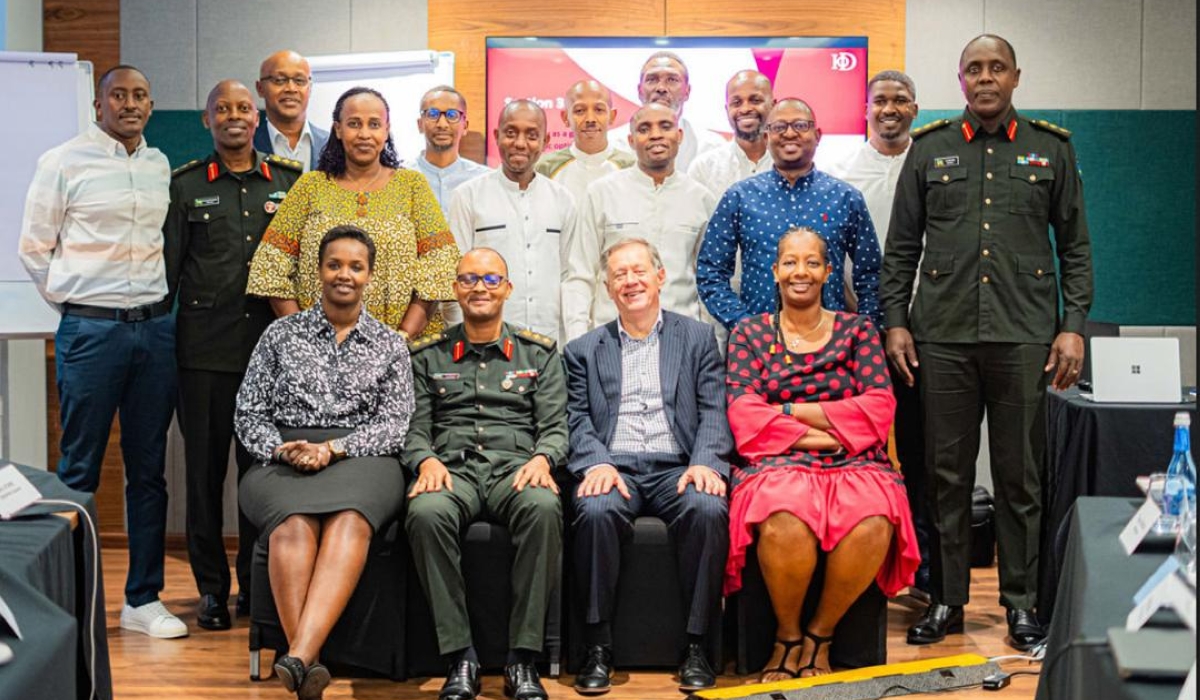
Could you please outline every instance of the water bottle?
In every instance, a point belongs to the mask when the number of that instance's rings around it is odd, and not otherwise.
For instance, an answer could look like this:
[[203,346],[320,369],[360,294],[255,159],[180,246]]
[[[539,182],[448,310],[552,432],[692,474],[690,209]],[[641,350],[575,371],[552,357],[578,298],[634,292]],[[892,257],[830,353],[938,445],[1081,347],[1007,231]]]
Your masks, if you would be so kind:
[[1186,509],[1195,510],[1196,468],[1190,450],[1190,414],[1186,412],[1177,412],[1174,419],[1175,430],[1173,455],[1167,471],[1163,495],[1163,525],[1169,527],[1171,532],[1178,532],[1180,519]]

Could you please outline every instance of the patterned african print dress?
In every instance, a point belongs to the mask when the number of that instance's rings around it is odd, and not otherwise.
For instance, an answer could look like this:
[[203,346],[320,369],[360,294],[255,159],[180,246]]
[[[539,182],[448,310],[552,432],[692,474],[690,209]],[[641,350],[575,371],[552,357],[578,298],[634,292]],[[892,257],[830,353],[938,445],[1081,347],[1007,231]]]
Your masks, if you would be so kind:
[[[753,542],[755,526],[778,512],[790,512],[811,528],[824,551],[830,551],[864,518],[879,515],[887,518],[895,528],[892,545],[875,580],[888,597],[911,585],[920,558],[903,480],[887,459],[886,444],[896,405],[878,333],[866,317],[835,311],[832,335],[825,347],[809,353],[789,353],[776,335],[772,313],[749,317],[735,326],[728,344],[727,394],[729,423],[745,465],[733,468],[730,514],[730,549],[724,586],[727,595],[740,588],[747,547]],[[836,452],[798,449],[794,445],[810,428],[777,408],[783,403],[820,402],[831,427],[843,449]]]
[[[453,284],[460,253],[425,177],[415,171],[398,169],[383,189],[365,194],[344,189],[324,173],[315,171],[304,174],[290,191],[271,222],[252,261],[247,293],[259,296],[297,300],[302,310],[311,307],[321,297],[317,250],[324,233],[337,225],[359,226],[371,236],[377,248],[374,276],[363,297],[370,314],[393,329],[398,329],[415,291],[420,300],[435,301],[454,300]],[[422,337],[440,332],[445,324],[435,304]]]

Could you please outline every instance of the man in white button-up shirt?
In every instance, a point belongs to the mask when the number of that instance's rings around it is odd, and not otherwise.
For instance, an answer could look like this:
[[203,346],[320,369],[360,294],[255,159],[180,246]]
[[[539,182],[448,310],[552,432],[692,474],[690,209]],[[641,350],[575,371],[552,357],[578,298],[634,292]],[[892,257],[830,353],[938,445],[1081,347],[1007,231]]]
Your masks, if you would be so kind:
[[329,137],[329,132],[307,121],[307,110],[312,87],[311,69],[307,60],[295,51],[281,50],[266,58],[260,66],[259,78],[255,83],[257,92],[264,101],[266,119],[261,120],[254,137],[254,149],[267,154],[274,154],[300,162],[305,172],[316,168],[322,151]]
[[582,202],[587,188],[591,183],[609,174],[635,165],[635,157],[609,143],[608,132],[611,121],[618,113],[612,107],[611,92],[597,81],[589,79],[577,82],[564,94],[565,106],[561,113],[563,123],[573,131],[573,143],[540,159],[536,167],[538,173],[545,175],[568,188],[578,204]]
[[616,307],[603,289],[603,271],[600,265],[601,253],[620,240],[632,237],[648,239],[660,252],[667,273],[662,295],[663,308],[696,320],[710,320],[698,297],[695,274],[696,258],[708,219],[717,201],[707,189],[675,168],[682,135],[673,110],[653,102],[637,110],[630,122],[629,142],[638,157],[637,166],[605,177],[589,187],[581,212],[577,235],[567,241],[567,269],[563,285],[563,317],[568,341],[616,318]]
[[507,260],[514,291],[506,306],[506,318],[511,322],[555,339],[562,338],[560,304],[562,260],[565,256],[563,244],[576,224],[576,211],[573,197],[567,189],[535,171],[535,165],[547,142],[546,118],[542,109],[531,101],[521,99],[509,103],[501,113],[494,133],[501,159],[501,168],[463,184],[452,195],[449,210],[449,224],[461,251],[484,246],[496,250]]
[[162,152],[147,146],[142,134],[153,107],[148,79],[136,68],[119,65],[101,76],[96,107],[101,120],[76,137],[46,152],[39,160],[27,197],[19,245],[19,257],[44,298],[63,313],[55,338],[56,378],[60,404],[61,438],[57,476],[72,489],[95,493],[114,415],[119,411],[124,468],[129,562],[120,627],[162,638],[187,636],[187,627],[164,607],[157,597],[164,584],[164,552],[167,494],[164,473],[166,439],[176,395],[175,325],[168,296],[162,231],[169,203],[170,166]]
[[726,85],[726,107],[728,119],[734,135],[731,141],[697,156],[688,169],[688,175],[706,186],[718,201],[729,186],[750,176],[771,170],[774,161],[767,147],[765,128],[767,116],[774,103],[772,87],[768,78],[758,71],[744,70],[735,74]]
[[658,103],[669,107],[676,112],[678,127],[683,134],[675,164],[677,170],[686,173],[694,159],[701,153],[721,147],[725,142],[721,137],[707,130],[695,128],[683,115],[685,105],[690,96],[690,86],[687,68],[678,55],[668,51],[659,51],[651,55],[643,66],[639,79],[639,97],[643,105]]

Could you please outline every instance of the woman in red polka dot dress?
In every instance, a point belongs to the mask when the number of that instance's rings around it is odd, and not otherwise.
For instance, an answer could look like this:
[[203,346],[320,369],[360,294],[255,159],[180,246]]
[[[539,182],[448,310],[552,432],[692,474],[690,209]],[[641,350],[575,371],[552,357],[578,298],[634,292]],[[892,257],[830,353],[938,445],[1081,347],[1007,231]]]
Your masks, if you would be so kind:
[[[746,548],[757,539],[757,555],[778,621],[775,650],[761,676],[764,682],[830,672],[829,646],[836,624],[873,579],[889,597],[911,584],[920,559],[902,478],[890,464],[885,448],[895,408],[884,352],[877,330],[866,317],[821,308],[821,289],[831,272],[823,239],[811,229],[793,228],[780,239],[774,271],[780,300],[780,313],[745,318],[734,328],[729,339],[727,383],[728,416],[744,465],[734,469],[730,517],[731,537],[725,587],[727,595],[740,588]],[[819,550],[829,553],[822,590],[808,591]],[[816,613],[802,630],[799,615],[808,594],[819,596]]]

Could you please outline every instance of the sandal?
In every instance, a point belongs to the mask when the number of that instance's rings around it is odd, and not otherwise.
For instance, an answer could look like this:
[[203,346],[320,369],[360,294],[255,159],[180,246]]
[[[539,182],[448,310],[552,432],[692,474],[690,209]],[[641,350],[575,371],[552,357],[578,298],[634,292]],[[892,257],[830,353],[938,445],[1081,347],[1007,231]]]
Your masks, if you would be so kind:
[[817,657],[823,645],[832,643],[834,637],[830,636],[826,637],[813,634],[805,629],[802,633],[804,638],[811,639],[815,644],[815,646],[809,660],[808,664],[798,669],[795,675],[797,678],[802,673],[806,671],[816,671]]
[[802,669],[792,670],[786,667],[787,660],[793,649],[801,647],[804,641],[803,638],[799,640],[790,640],[776,639],[775,644],[783,647],[783,650],[778,667],[764,669],[760,672],[759,681],[761,683],[776,682],[764,680],[764,676],[768,674],[777,673],[785,675],[791,678],[796,678]]

